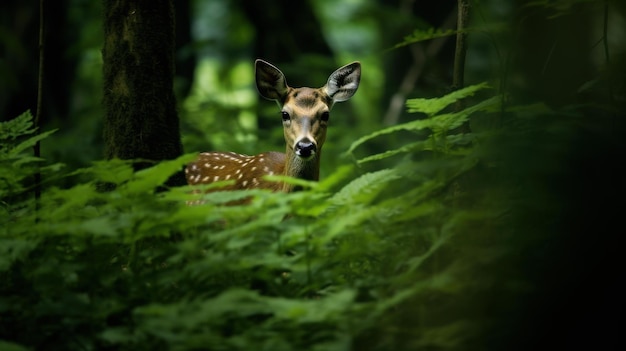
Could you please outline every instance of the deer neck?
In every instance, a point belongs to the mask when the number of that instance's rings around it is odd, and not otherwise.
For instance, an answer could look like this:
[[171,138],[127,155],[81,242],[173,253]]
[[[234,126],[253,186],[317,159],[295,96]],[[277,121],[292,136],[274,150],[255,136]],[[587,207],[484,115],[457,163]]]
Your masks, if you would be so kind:
[[[286,160],[284,172],[284,175],[305,180],[315,181],[319,181],[319,174],[321,150],[319,150],[312,158],[305,160],[296,155],[292,148],[288,147],[286,153]],[[301,187],[285,183],[283,186],[283,192],[289,192],[296,191],[301,189]]]

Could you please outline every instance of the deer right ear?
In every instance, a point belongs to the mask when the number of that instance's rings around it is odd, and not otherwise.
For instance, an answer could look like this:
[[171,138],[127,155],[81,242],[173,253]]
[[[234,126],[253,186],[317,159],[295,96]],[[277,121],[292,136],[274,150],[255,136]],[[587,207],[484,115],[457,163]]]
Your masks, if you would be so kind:
[[278,68],[267,62],[259,59],[255,60],[255,73],[256,85],[259,92],[264,98],[271,100],[275,100],[282,103],[284,97],[288,91],[288,87],[285,76]]
[[361,72],[361,64],[358,62],[354,62],[336,70],[336,71],[331,74],[324,89],[327,95],[335,102],[340,102],[348,100],[354,95],[358,88],[360,82]]

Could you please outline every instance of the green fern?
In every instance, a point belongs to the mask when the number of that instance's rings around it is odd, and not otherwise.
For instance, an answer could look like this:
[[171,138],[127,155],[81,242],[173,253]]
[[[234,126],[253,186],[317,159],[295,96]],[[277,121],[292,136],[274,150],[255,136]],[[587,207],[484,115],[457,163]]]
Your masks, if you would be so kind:
[[430,117],[442,111],[447,107],[462,99],[475,95],[479,91],[490,88],[487,83],[483,82],[475,85],[473,85],[459,89],[441,97],[428,99],[420,98],[416,98],[407,100],[406,105],[409,113],[414,113],[421,112]]
[[[425,130],[431,130],[431,136],[424,141],[417,141],[383,153],[369,156],[357,161],[361,163],[384,159],[399,154],[413,152],[418,149],[445,152],[449,152],[448,141],[457,142],[461,139],[448,139],[446,134],[466,122],[471,114],[481,111],[495,112],[499,109],[502,98],[495,96],[477,103],[457,112],[438,114],[452,104],[462,99],[472,96],[482,90],[490,88],[485,82],[458,90],[442,97],[429,99],[412,99],[407,101],[407,106],[412,113],[420,112],[426,114],[427,118],[396,125],[379,130],[358,139],[351,144],[346,153],[353,154],[358,147],[371,140],[381,136],[406,131],[415,132]],[[467,143],[467,137],[462,141]]]
[[400,177],[397,170],[393,169],[386,169],[370,173],[367,173],[354,180],[344,187],[328,200],[335,205],[345,205],[368,204],[385,188],[385,183],[393,181]]
[[57,130],[47,131],[34,136],[29,136],[37,130],[33,127],[32,114],[28,111],[13,119],[5,122],[0,122],[0,200],[14,195],[23,191],[25,184],[25,180],[31,177],[37,172],[47,173],[58,171],[62,166],[61,164],[47,165],[43,164],[43,159],[37,157],[31,156],[29,152],[36,143],[48,137]]
[[0,122],[0,141],[2,141],[2,146],[5,147],[5,143],[16,139],[25,135],[31,134],[36,131],[33,124],[33,119],[32,115],[30,111],[27,111],[13,119],[5,122]]
[[455,35],[458,31],[450,29],[446,30],[438,29],[431,27],[425,30],[417,29],[410,35],[405,37],[403,41],[393,46],[390,50],[396,49],[413,44],[419,42],[449,36]]
[[[483,185],[492,179],[476,181],[472,178],[495,174],[501,158],[488,159],[483,145],[489,135],[449,134],[451,129],[476,114],[500,110],[501,96],[484,99],[457,112],[446,112],[450,105],[487,87],[481,85],[434,100],[412,101],[414,109],[428,116],[377,132],[356,141],[350,151],[368,141],[386,134],[421,131],[420,138],[360,159],[357,164],[338,168],[318,184],[276,177],[303,187],[303,191],[287,194],[259,190],[219,191],[221,184],[155,190],[187,162],[187,155],[134,173],[131,162],[113,160],[96,162],[90,167],[74,172],[84,180],[69,188],[46,187],[38,204],[26,196],[5,208],[0,221],[0,301],[1,327],[19,336],[15,339],[47,345],[44,330],[60,338],[55,342],[70,350],[78,339],[86,349],[168,349],[299,350],[354,349],[371,335],[381,342],[368,349],[413,350],[417,344],[425,348],[462,349],[476,325],[484,327],[482,320],[463,322],[474,317],[468,310],[477,294],[493,290],[493,265],[510,249],[498,231],[503,225],[500,217],[509,213],[508,192]],[[396,155],[404,156],[399,163],[376,170],[378,163]],[[15,157],[15,164],[26,165],[31,161],[25,151]],[[104,192],[96,186],[100,182],[115,183],[114,189]],[[518,106],[511,113],[522,116],[534,112]],[[479,161],[492,167],[486,171],[476,168]],[[499,282],[511,283],[504,273],[497,276]],[[374,171],[366,172],[358,165],[366,165]]]

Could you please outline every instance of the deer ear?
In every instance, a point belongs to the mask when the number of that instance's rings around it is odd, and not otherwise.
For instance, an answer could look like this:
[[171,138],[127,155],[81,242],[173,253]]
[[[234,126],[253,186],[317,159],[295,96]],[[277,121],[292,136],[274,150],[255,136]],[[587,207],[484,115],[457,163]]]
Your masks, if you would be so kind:
[[288,87],[285,76],[278,68],[267,62],[259,59],[255,60],[255,73],[256,85],[259,92],[264,98],[271,100],[275,100],[281,103],[288,91]]
[[335,102],[340,102],[348,100],[354,95],[358,88],[360,82],[361,70],[361,64],[358,62],[353,62],[338,69],[331,74],[326,85],[323,89],[330,98]]

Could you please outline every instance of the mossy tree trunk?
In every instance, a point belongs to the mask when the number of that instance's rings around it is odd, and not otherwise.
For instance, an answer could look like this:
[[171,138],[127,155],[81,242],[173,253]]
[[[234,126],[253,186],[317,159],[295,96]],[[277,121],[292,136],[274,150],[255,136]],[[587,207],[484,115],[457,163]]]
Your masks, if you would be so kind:
[[[104,46],[103,50],[104,72],[104,124],[105,158],[138,159],[154,161],[176,158],[182,154],[182,148],[175,96],[173,90],[175,33],[174,12],[172,0],[104,0]],[[136,169],[148,166],[147,162],[137,162]],[[181,184],[179,177],[175,177],[175,184]]]

